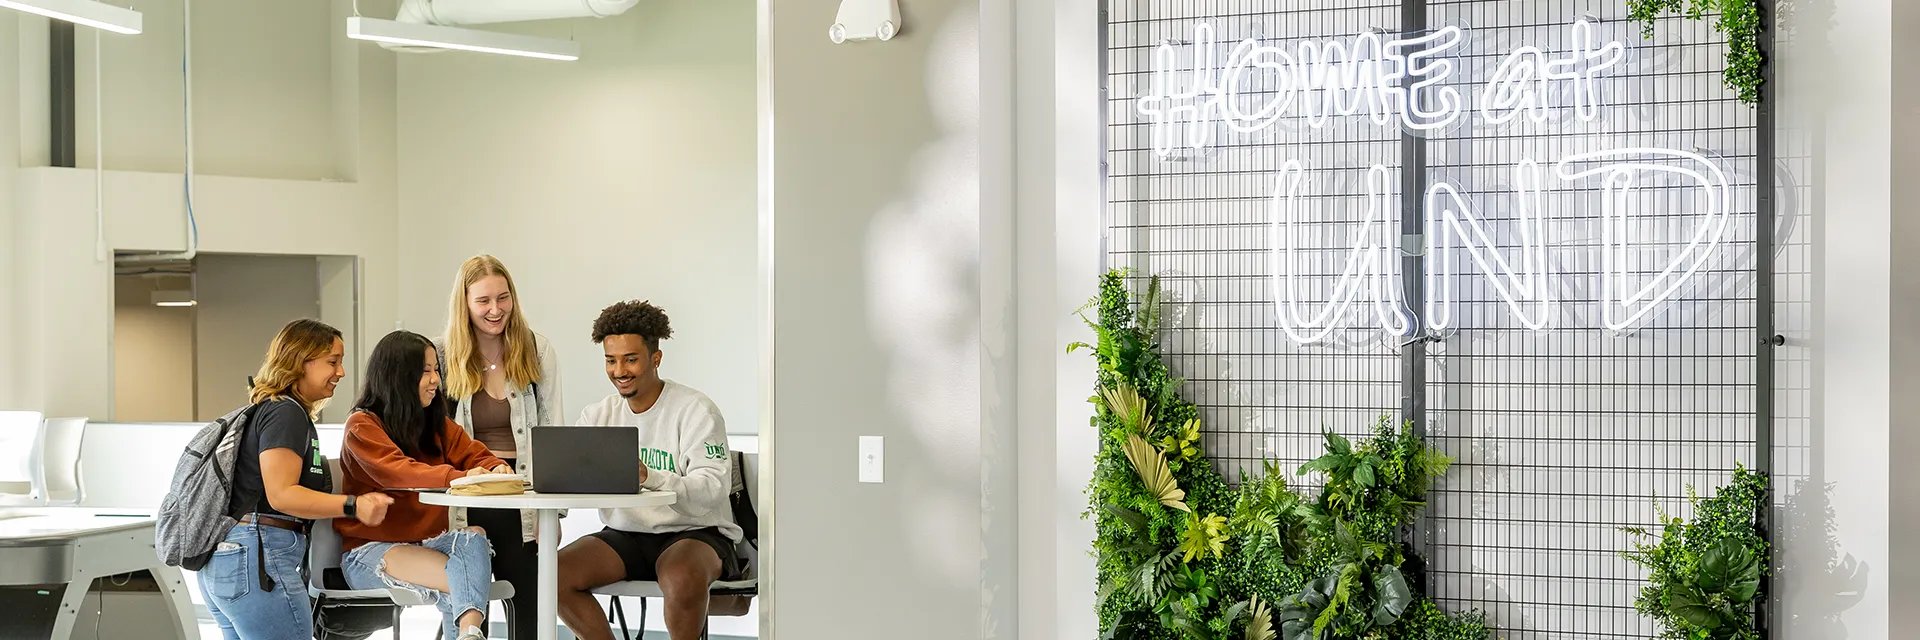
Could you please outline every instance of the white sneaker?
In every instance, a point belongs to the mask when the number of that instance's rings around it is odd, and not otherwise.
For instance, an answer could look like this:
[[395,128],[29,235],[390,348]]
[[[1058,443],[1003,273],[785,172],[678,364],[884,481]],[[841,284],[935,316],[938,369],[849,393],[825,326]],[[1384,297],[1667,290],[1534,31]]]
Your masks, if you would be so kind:
[[486,635],[479,627],[469,626],[462,631],[457,640],[488,640]]

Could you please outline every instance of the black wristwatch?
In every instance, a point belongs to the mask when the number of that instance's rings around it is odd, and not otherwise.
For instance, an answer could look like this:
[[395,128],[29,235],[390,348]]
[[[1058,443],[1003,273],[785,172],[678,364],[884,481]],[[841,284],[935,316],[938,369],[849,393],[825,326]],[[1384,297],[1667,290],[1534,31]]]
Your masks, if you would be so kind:
[[348,495],[343,506],[343,517],[352,518],[356,518],[356,496]]

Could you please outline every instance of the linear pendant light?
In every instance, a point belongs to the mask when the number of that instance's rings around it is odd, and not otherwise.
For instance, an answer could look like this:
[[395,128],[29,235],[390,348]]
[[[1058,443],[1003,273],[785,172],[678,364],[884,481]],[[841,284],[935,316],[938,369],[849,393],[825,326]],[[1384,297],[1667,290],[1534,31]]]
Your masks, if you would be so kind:
[[21,11],[121,34],[133,35],[141,33],[143,28],[143,15],[137,11],[91,0],[0,0],[0,7]]
[[580,48],[576,42],[542,38],[490,31],[414,23],[406,23],[390,20],[353,16],[348,18],[347,31],[348,38],[404,45],[430,47],[565,61],[578,60]]

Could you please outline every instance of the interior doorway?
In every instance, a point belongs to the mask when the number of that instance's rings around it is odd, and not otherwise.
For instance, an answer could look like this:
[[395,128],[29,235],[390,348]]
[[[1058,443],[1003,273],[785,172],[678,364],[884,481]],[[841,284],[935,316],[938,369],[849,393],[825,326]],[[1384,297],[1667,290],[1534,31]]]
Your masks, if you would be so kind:
[[[201,254],[190,261],[124,262],[116,267],[113,354],[113,420],[123,422],[201,422],[215,419],[247,401],[247,378],[256,371],[267,346],[284,323],[300,318],[316,318],[341,330],[351,348],[359,343],[360,326],[358,260],[353,256]],[[321,415],[324,422],[344,420],[345,406],[331,406]]]

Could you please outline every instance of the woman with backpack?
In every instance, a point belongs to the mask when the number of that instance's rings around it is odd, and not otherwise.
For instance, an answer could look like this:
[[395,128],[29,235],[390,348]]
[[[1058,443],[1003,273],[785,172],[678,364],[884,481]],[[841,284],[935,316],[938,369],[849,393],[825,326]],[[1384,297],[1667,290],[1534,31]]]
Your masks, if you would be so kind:
[[[500,261],[489,255],[477,255],[465,261],[456,275],[450,303],[448,330],[435,346],[442,359],[442,380],[446,399],[454,405],[452,419],[522,476],[531,477],[534,460],[530,439],[530,428],[564,424],[557,359],[546,338],[532,331],[523,316],[512,276]],[[484,530],[493,549],[493,574],[515,586],[508,637],[512,640],[531,640],[536,637],[537,606],[536,513],[531,511],[453,508],[453,528],[475,525]]]
[[[365,386],[347,423],[341,467],[347,492],[445,488],[461,477],[491,473],[512,473],[510,468],[449,418],[440,393],[439,358],[430,340],[409,331],[395,331],[379,341],[369,358]],[[492,577],[489,545],[480,527],[449,528],[447,508],[421,503],[416,493],[402,493],[391,506],[384,524],[335,520],[343,541],[342,569],[350,589],[410,589],[436,605],[443,614],[443,638],[450,640],[485,640],[484,623]]]
[[197,575],[209,609],[225,640],[313,637],[308,589],[302,576],[306,557],[306,531],[312,519],[342,518],[373,526],[382,523],[392,498],[380,493],[344,496],[332,494],[329,472],[319,451],[314,418],[334,393],[335,386],[344,376],[344,344],[339,331],[319,321],[302,319],[287,324],[273,340],[259,371],[253,377],[249,401],[255,405],[244,425],[235,462],[228,514],[238,521]]

